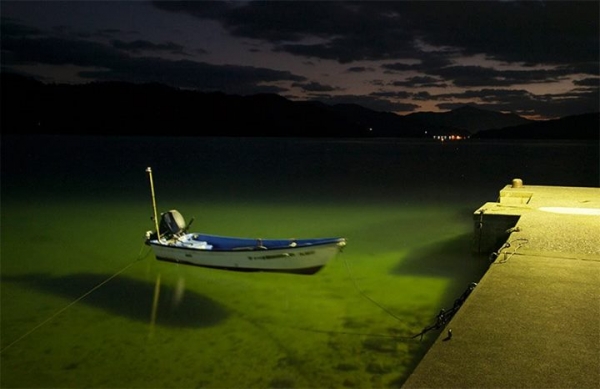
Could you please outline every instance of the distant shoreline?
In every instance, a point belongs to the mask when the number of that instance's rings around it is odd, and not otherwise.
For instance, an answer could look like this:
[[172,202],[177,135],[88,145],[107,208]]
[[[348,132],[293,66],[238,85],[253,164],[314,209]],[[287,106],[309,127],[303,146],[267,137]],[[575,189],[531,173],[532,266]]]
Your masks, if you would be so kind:
[[465,106],[446,113],[418,113],[402,116],[387,112],[373,111],[357,105],[328,105],[316,102],[294,102],[277,95],[242,96],[181,90],[159,84],[137,84],[118,82],[93,83],[82,85],[45,84],[33,79],[13,74],[2,73],[2,134],[33,134],[153,136],[234,137],[343,138],[462,139],[547,139],[600,140],[600,113],[590,113],[544,121],[532,121],[513,114],[507,114]]

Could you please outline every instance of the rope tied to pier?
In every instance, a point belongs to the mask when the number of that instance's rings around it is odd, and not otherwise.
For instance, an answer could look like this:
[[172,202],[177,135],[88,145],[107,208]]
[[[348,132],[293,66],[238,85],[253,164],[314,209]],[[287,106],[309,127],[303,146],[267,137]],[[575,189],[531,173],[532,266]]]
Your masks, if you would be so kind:
[[505,255],[503,259],[499,260],[496,264],[502,264],[507,262],[512,256],[516,254],[517,250],[529,243],[528,239],[524,238],[513,239],[515,240],[505,242],[497,251],[490,254],[489,261],[494,262],[500,255],[503,250],[512,247],[515,242],[517,242],[515,249],[510,253],[504,253]]
[[[414,339],[420,337],[421,341],[425,334],[430,331],[439,329],[443,327],[451,320],[473,290],[478,284],[472,281],[460,297],[455,300],[451,309],[441,309],[435,319],[435,322],[430,325],[425,327],[421,332],[412,336],[404,337],[392,337],[398,339]],[[400,321],[402,319],[393,313],[392,311],[370,297],[363,291],[359,287],[350,269],[350,267],[344,257],[345,266],[354,286],[361,296],[368,300],[372,303],[377,306],[390,316]],[[347,333],[347,334],[360,335],[370,335],[368,334]],[[326,332],[342,333],[335,331],[323,331]],[[383,336],[381,335],[375,335],[371,334],[370,336]],[[451,331],[449,331],[449,339],[451,336]]]
[[439,329],[445,326],[454,316],[466,300],[471,293],[473,289],[477,286],[478,283],[472,282],[458,299],[455,300],[453,306],[449,310],[441,309],[436,317],[435,322],[430,325],[425,327],[421,332],[411,337],[413,339],[419,337],[421,341],[425,334],[430,331]]
[[[455,300],[454,305],[449,309],[442,309],[436,317],[435,322],[423,329],[420,333],[410,336],[401,336],[386,334],[368,333],[348,331],[327,330],[294,326],[287,326],[290,328],[303,331],[318,333],[347,335],[369,337],[389,338],[398,341],[410,341],[419,338],[421,342],[425,334],[430,331],[440,329],[450,322],[450,321],[465,301],[477,284],[478,283],[472,282],[459,298]],[[363,296],[380,307],[386,312],[399,320],[401,319],[394,315],[371,299],[363,295]],[[453,331],[449,330],[446,340],[450,339]]]

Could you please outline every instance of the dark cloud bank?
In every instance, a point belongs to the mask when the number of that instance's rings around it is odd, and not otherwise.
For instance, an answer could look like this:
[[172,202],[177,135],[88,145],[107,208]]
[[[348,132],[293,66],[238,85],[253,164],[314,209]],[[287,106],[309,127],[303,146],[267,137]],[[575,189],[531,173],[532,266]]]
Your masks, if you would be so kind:
[[[294,91],[302,91],[305,97],[327,103],[354,103],[379,111],[409,113],[418,109],[421,102],[432,101],[441,109],[454,109],[464,104],[456,99],[471,99],[483,108],[543,117],[558,117],[597,111],[599,106],[599,3],[590,1],[576,2],[317,2],[308,1],[252,2],[156,1],[151,4],[162,12],[190,15],[201,23],[208,20],[218,23],[233,36],[266,44],[275,52],[291,54],[300,61],[332,60],[347,66],[348,72],[367,74],[379,71],[398,76],[399,81],[381,85],[381,91],[359,96],[340,94],[337,88],[292,72],[244,65],[217,65],[193,59],[195,52],[173,41],[153,42],[143,39],[124,39],[130,32],[106,29],[101,31],[75,32],[63,27],[48,31],[8,18],[2,20],[2,68],[4,72],[27,65],[77,66],[83,68],[77,75],[84,80],[97,81],[157,82],[181,88],[244,95],[260,93],[275,93],[290,97]],[[559,93],[547,94],[529,92],[527,86],[548,84],[567,80],[572,86]],[[477,56],[507,64],[502,66],[466,64],[463,58]],[[368,67],[353,65],[358,61],[379,61]],[[289,88],[273,85],[288,82]],[[410,73],[411,77],[399,77]]]

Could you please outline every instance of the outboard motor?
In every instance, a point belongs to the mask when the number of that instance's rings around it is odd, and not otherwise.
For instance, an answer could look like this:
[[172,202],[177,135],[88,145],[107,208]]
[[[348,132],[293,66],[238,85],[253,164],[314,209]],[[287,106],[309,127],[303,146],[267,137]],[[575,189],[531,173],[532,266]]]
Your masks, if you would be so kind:
[[162,213],[159,226],[160,235],[168,239],[178,235],[185,232],[187,226],[183,217],[177,210],[172,210]]

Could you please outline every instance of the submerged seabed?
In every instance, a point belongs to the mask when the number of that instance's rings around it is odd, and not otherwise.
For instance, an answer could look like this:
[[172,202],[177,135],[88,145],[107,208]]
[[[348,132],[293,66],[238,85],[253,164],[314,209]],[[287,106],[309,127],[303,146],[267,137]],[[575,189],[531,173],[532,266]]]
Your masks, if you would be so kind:
[[[441,308],[448,308],[473,280],[477,282],[488,266],[485,260],[471,256],[472,212],[485,202],[495,200],[498,190],[516,176],[536,185],[598,186],[598,145],[571,143],[467,143],[447,144],[391,140],[363,141],[331,140],[247,139],[3,137],[2,141],[1,387],[184,387],[247,388],[400,387],[439,332],[428,333],[422,341],[410,338],[432,322]],[[152,228],[147,166],[153,167],[159,210],[178,209],[187,218],[196,217],[192,230],[225,235],[284,238],[343,236],[349,241],[345,250],[316,276],[229,272],[158,262],[143,244],[144,231]]]

